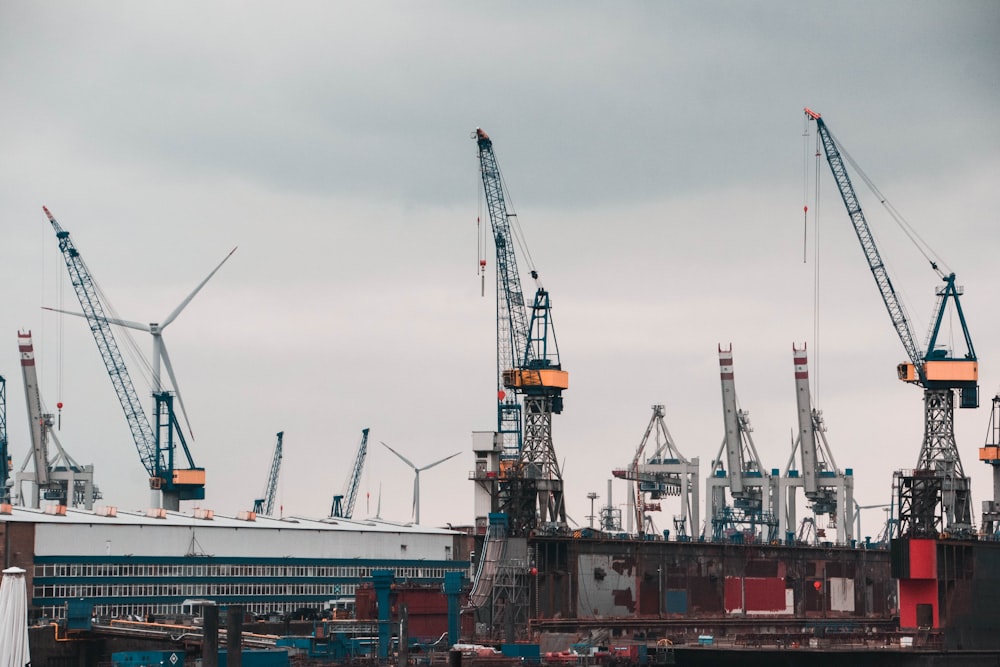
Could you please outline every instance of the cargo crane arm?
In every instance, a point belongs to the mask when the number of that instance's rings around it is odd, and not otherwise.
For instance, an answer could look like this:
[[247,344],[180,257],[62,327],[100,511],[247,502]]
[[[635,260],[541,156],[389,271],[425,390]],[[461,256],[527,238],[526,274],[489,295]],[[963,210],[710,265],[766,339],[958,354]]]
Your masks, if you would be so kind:
[[[960,388],[963,394],[962,407],[978,407],[978,370],[975,352],[959,299],[961,290],[955,286],[955,273],[944,274],[935,261],[930,262],[932,268],[946,284],[937,292],[938,301],[926,351],[922,353],[917,344],[908,318],[897,295],[873,237],[847,171],[838,145],[819,113],[806,107],[806,116],[815,121],[827,160],[852,223],[893,325],[910,361],[910,365],[902,364],[898,370],[900,379],[928,388]],[[951,357],[946,351],[936,349],[940,329],[949,300],[953,300],[961,325],[967,352],[962,358]]]
[[[504,185],[489,136],[480,127],[471,134],[477,143],[481,173],[496,248],[497,266],[497,300],[498,432],[502,441],[500,456],[505,469],[497,490],[498,503],[508,515],[513,534],[521,534],[547,522],[550,515],[554,524],[564,525],[566,520],[562,497],[562,479],[551,436],[551,417],[563,410],[562,391],[568,388],[568,375],[561,367],[552,319],[549,293],[543,288],[533,267],[530,273],[537,286],[529,317],[520,283],[511,224],[517,218],[507,207]],[[522,246],[524,258],[530,262],[530,256]],[[523,406],[517,401],[523,396]]]
[[[492,140],[480,127],[473,133],[478,145],[481,171],[496,249],[497,263],[497,314],[498,392],[506,388],[522,394],[544,393],[557,397],[560,391],[568,386],[567,374],[562,370],[551,315],[550,295],[540,283],[537,271],[532,268],[530,274],[536,282],[537,289],[528,315],[520,280],[510,219],[516,216],[508,211],[504,194],[504,183],[494,154]],[[556,401],[553,411],[561,412],[561,401]],[[501,411],[501,431],[503,431],[503,416]]]
[[916,366],[920,366],[922,360],[907,317],[894,288],[871,232],[848,174],[838,147],[820,114],[806,108],[805,112],[811,119],[815,120],[828,162],[848,213],[894,327],[911,362]]
[[369,432],[370,428],[363,428],[362,437],[357,452],[351,474],[347,480],[344,491],[340,494],[334,496],[331,508],[331,517],[351,519],[353,514],[366,456]]
[[53,227],[75,291],[125,415],[142,464],[151,479],[159,476],[166,466],[158,454],[155,436],[137,394],[98,294],[97,286],[82,257],[70,238],[70,234],[62,228],[47,208],[42,207]]
[[[502,370],[521,366],[524,362],[524,356],[528,351],[528,320],[515,251],[515,243],[509,219],[514,216],[508,212],[504,194],[504,186],[493,148],[492,141],[484,131],[477,128],[475,135],[478,147],[482,178],[496,248],[498,297],[497,308],[498,344],[497,348],[500,385],[503,385]],[[537,280],[537,273],[532,269],[532,277]]]
[[276,495],[281,463],[283,454],[283,432],[278,432],[276,443],[264,493],[262,498],[255,499],[254,506],[254,512],[266,516],[272,516]]
[[[929,256],[930,266],[946,284],[936,291],[938,299],[926,350],[922,352],[917,346],[911,327],[884,266],[844,165],[839,147],[819,113],[806,108],[805,115],[815,122],[829,164],[863,250],[897,334],[911,360],[896,367],[899,379],[922,387],[924,391],[924,437],[916,468],[923,474],[930,472],[936,480],[932,485],[913,484],[914,477],[903,476],[900,488],[900,535],[937,536],[942,515],[948,532],[959,535],[972,535],[971,490],[970,479],[965,476],[955,438],[953,409],[955,390],[960,394],[960,408],[978,408],[978,363],[959,298],[962,291],[955,286],[955,273],[943,273]],[[947,348],[938,348],[938,337],[949,302],[953,302],[960,322],[966,347],[966,354],[960,357]]]

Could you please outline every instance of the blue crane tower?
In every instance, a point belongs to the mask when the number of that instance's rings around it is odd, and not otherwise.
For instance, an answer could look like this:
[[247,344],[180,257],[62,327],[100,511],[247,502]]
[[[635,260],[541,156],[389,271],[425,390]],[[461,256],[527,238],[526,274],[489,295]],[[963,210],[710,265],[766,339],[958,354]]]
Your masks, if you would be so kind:
[[348,519],[352,518],[366,456],[368,439],[370,428],[364,428],[350,475],[347,479],[342,492],[333,496],[330,515],[331,517]]
[[[919,537],[937,535],[941,530],[942,513],[948,533],[961,535],[972,533],[970,480],[964,473],[954,434],[954,395],[960,394],[960,408],[975,408],[979,406],[978,362],[960,302],[961,289],[955,285],[955,273],[945,273],[929,257],[930,265],[945,284],[936,291],[937,303],[926,348],[923,352],[918,346],[909,320],[893,286],[845,167],[841,149],[819,113],[807,108],[804,114],[815,123],[827,160],[892,323],[909,359],[897,367],[898,379],[924,388],[924,436],[917,463],[912,475],[898,474],[900,532]],[[938,338],[949,302],[953,305],[961,327],[964,340],[964,354],[951,349]]]
[[280,472],[280,468],[283,454],[283,431],[276,434],[277,439],[263,495],[263,496],[254,500],[254,510],[255,514],[266,516],[272,516]]
[[[178,510],[180,500],[200,500],[205,498],[205,470],[196,466],[174,412],[174,393],[155,387],[153,411],[155,432],[140,404],[139,398],[115,338],[95,281],[70,237],[47,208],[42,207],[55,231],[71,282],[123,410],[143,466],[149,475],[150,489],[160,492],[163,509]],[[176,459],[178,444],[189,466],[184,469]]]
[[568,373],[562,370],[552,321],[550,296],[538,280],[538,273],[532,267],[531,276],[536,282],[536,290],[529,314],[522,289],[515,250],[515,241],[510,222],[516,216],[507,208],[504,184],[489,135],[478,127],[472,137],[477,141],[481,173],[496,251],[497,311],[497,388],[498,434],[502,441],[500,474],[497,480],[496,506],[507,514],[511,535],[525,534],[543,524],[565,525],[566,520],[561,473],[552,442],[551,417],[563,411],[562,391],[568,388]]

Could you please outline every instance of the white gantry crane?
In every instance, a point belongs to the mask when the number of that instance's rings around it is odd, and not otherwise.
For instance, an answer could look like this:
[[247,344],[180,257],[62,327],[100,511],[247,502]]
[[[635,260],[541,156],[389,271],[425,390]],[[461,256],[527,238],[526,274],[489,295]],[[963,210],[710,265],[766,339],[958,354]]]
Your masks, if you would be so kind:
[[[703,534],[714,540],[737,541],[751,539],[771,542],[776,536],[777,525],[772,508],[776,505],[778,490],[776,471],[768,472],[761,463],[752,439],[749,413],[739,408],[735,389],[732,346],[725,350],[719,344],[720,374],[725,426],[725,435],[720,449],[712,463],[711,474],[706,483],[706,494],[711,505]],[[726,495],[727,487],[732,502],[727,504]]]
[[[828,526],[837,529],[837,544],[849,544],[853,538],[854,515],[853,472],[850,468],[842,471],[837,466],[826,436],[826,430],[821,411],[813,408],[809,384],[807,349],[805,345],[799,350],[793,343],[793,357],[798,415],[798,432],[780,484],[783,511],[779,511],[779,536],[791,542],[796,523],[796,490],[801,487],[814,517],[828,515],[830,520]],[[824,539],[826,529],[816,525],[815,541],[834,541]],[[800,455],[801,469],[796,469],[796,453]]]
[[[80,465],[65,451],[52,428],[54,421],[53,415],[44,411],[39,388],[31,331],[18,332],[18,342],[25,393],[25,399],[30,428],[31,450],[15,477],[14,491],[15,499],[18,504],[39,508],[41,499],[56,500],[60,505],[81,506],[88,510],[92,509],[94,500],[100,498],[99,491],[93,482],[93,465]],[[27,499],[23,489],[24,482],[31,484]],[[55,445],[56,452],[50,459],[49,442]],[[27,470],[30,462],[33,469]]]
[[[699,525],[699,458],[688,460],[679,451],[665,423],[665,405],[652,405],[653,414],[631,463],[628,467],[611,471],[615,477],[633,482],[633,492],[630,497],[630,521],[633,514],[638,534],[643,535],[656,531],[649,512],[661,510],[659,500],[667,496],[681,496],[681,513],[674,516],[674,531],[676,539],[684,541],[689,538],[689,530],[697,530]],[[651,441],[653,451],[643,461],[643,455],[650,447]]]

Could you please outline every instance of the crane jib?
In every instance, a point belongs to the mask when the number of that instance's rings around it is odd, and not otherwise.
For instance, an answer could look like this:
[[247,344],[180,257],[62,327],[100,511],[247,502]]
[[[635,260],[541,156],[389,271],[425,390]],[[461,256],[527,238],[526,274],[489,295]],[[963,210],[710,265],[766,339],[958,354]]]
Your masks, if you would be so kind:
[[45,209],[59,241],[59,247],[70,275],[70,279],[100,352],[103,361],[125,415],[143,466],[152,478],[163,465],[158,465],[158,455],[153,432],[128,373],[125,363],[106,317],[93,280],[81,256],[70,239],[70,234],[61,228],[55,218]]
[[[928,389],[960,389],[962,394],[961,407],[978,407],[978,363],[959,297],[961,292],[955,285],[955,274],[944,276],[945,286],[938,291],[938,303],[926,351],[921,352],[917,345],[909,320],[898,297],[855,192],[835,139],[818,113],[805,109],[806,114],[817,123],[817,129],[829,165],[865,256],[893,325],[910,361],[898,366],[898,376],[902,380],[920,385]],[[967,351],[963,357],[953,357],[944,350],[935,349],[945,311],[949,302],[953,303],[959,318]]]

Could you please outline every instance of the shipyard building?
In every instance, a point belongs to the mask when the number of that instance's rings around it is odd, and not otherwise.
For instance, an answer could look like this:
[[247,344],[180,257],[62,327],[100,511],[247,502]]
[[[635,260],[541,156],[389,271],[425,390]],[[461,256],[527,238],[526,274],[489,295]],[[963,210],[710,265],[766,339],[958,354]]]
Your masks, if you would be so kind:
[[54,506],[44,510],[5,506],[0,514],[0,563],[25,569],[33,613],[49,619],[63,619],[70,599],[92,605],[94,615],[101,618],[177,616],[185,600],[207,598],[222,605],[239,604],[250,614],[287,614],[303,608],[319,609],[332,600],[353,597],[358,584],[371,580],[372,570],[392,570],[397,581],[425,584],[442,584],[447,571],[468,573],[469,561],[455,556],[465,537],[457,531],[370,520],[267,518],[248,512],[228,518],[203,509],[188,515],[156,509],[143,514],[106,508],[86,511]]

